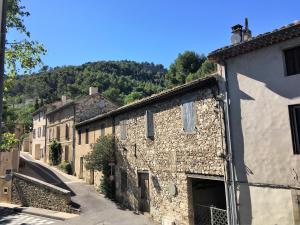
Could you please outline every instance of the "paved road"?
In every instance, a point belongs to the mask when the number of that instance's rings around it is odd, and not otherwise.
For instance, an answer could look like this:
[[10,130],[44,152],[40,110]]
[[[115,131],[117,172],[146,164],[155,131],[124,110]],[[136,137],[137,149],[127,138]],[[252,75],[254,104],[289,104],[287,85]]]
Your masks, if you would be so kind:
[[[73,192],[72,202],[73,201],[79,205],[80,205],[81,211],[80,216],[66,221],[61,221],[54,224],[60,225],[157,225],[152,222],[148,216],[144,215],[138,215],[131,211],[123,208],[119,206],[115,203],[107,199],[95,191],[94,187],[83,182],[75,177],[65,174],[44,164],[37,161],[32,161],[30,157],[26,156],[28,164],[33,165],[33,170],[37,169],[43,172],[39,172],[43,180],[47,182],[52,182],[52,184],[57,185],[61,187],[65,186],[65,188]],[[27,171],[27,174],[30,173],[34,174],[34,172]]]
[[56,220],[51,219],[38,216],[31,215],[22,213],[15,212],[14,210],[8,208],[4,208],[0,207],[0,224],[13,225],[48,225],[53,224],[53,225],[58,223],[58,221]]

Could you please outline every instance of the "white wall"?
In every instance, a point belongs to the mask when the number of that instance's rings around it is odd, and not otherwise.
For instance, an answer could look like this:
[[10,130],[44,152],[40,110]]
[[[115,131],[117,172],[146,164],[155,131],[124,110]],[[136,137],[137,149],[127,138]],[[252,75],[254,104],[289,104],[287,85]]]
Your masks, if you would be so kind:
[[[278,188],[276,194],[269,192],[264,195],[266,189],[259,187],[255,188],[249,187],[248,182],[250,185],[285,186],[300,187],[300,155],[294,155],[290,125],[288,106],[294,104],[300,104],[300,75],[289,76],[285,76],[285,66],[283,54],[283,49],[295,46],[300,44],[300,38],[288,41],[232,58],[227,61],[227,70],[228,74],[231,114],[232,135],[233,147],[237,179],[242,185],[246,184],[247,188],[243,186],[239,193],[244,208],[250,212],[241,212],[247,215],[244,219],[242,224],[261,224],[259,219],[261,215],[255,215],[260,210],[266,213],[265,205],[277,207],[278,202],[283,201],[287,208],[283,209],[292,212],[291,204],[287,192],[291,193],[291,190]],[[284,222],[277,220],[271,212],[276,212],[271,210],[269,215],[271,216],[270,220],[262,224],[294,224],[288,221]],[[261,198],[264,200],[257,202],[257,198]],[[277,194],[281,195],[282,190],[282,196],[274,198]],[[257,193],[258,189],[262,191]]]

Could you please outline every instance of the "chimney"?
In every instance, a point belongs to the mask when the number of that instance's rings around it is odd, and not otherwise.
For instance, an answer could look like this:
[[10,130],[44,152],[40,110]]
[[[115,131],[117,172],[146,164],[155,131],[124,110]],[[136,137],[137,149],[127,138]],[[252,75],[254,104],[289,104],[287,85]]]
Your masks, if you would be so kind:
[[62,94],[61,99],[61,100],[64,105],[67,101],[67,96],[63,95]]
[[231,43],[234,44],[236,44],[242,42],[243,38],[242,40],[243,26],[239,24],[238,24],[234,26],[233,25],[232,30]]
[[245,29],[243,31],[243,41],[247,41],[251,39],[252,37],[252,33],[248,26],[248,18],[245,18]]
[[98,92],[98,88],[96,87],[89,87],[89,95],[97,94]]

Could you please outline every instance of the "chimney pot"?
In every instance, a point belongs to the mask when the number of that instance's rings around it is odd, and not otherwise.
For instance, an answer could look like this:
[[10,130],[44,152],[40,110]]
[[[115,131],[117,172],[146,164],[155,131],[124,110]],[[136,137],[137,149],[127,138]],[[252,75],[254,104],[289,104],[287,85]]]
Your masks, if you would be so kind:
[[236,44],[242,42],[242,36],[243,30],[243,26],[239,24],[232,26],[232,31],[231,42],[232,44]]
[[89,95],[97,94],[98,92],[98,88],[96,87],[89,87]]

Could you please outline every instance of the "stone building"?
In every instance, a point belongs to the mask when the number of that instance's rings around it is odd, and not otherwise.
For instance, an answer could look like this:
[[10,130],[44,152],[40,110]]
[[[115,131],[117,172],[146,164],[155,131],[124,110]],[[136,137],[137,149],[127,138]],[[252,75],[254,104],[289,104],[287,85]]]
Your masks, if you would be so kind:
[[232,147],[231,151],[233,160],[233,183],[238,214],[236,220],[231,224],[256,225],[272,225],[276,224],[285,225],[293,225],[300,224],[300,141],[300,21],[294,23],[256,37],[249,37],[249,33],[245,37],[241,26],[234,26],[233,37],[234,44],[222,48],[210,53],[209,58],[216,61],[219,65],[219,72],[228,88],[224,90],[226,102],[230,102],[228,109],[229,132],[231,135],[228,139]]
[[82,121],[100,114],[105,113],[114,109],[118,107],[115,104],[100,94],[98,92],[98,88],[90,87],[89,91],[89,95],[80,98],[76,100],[68,100],[66,96],[62,96],[61,105],[50,111],[46,113],[47,120],[46,151],[47,162],[49,162],[49,148],[50,144],[53,139],[57,140],[62,146],[62,161],[72,162],[73,170],[75,167],[74,163],[75,157],[75,123],[78,123]]
[[76,124],[76,140],[75,147],[76,151],[75,164],[75,173],[77,177],[84,180],[88,183],[94,185],[96,189],[100,187],[99,186],[101,181],[102,173],[99,171],[86,171],[84,157],[92,150],[93,146],[97,141],[100,136],[109,135],[113,133],[112,118],[96,119],[100,116],[87,120],[86,120]]
[[[81,130],[81,136],[85,137],[82,132],[86,129],[94,131],[88,135],[94,137],[93,141],[99,136],[104,125],[112,131],[115,139],[116,149],[116,162],[115,171],[116,193],[117,200],[131,209],[143,212],[148,212],[154,220],[166,224],[201,224],[210,214],[212,207],[223,216],[224,224],[226,223],[226,200],[224,180],[224,162],[222,158],[224,154],[223,119],[223,111],[217,99],[219,93],[217,77],[210,76],[163,92],[140,100],[107,113],[77,124],[77,131]],[[76,144],[76,153],[84,150],[77,150],[81,147]],[[83,137],[80,142],[85,142]],[[84,147],[88,150],[88,144]],[[78,155],[75,160],[79,160]],[[200,215],[204,214],[205,218]]]
[[45,137],[46,131],[46,118],[45,114],[46,114],[47,107],[41,107],[32,114],[33,118],[32,143],[31,146],[32,148],[31,153],[33,158],[36,159],[44,159],[45,153],[45,149],[46,141]]

